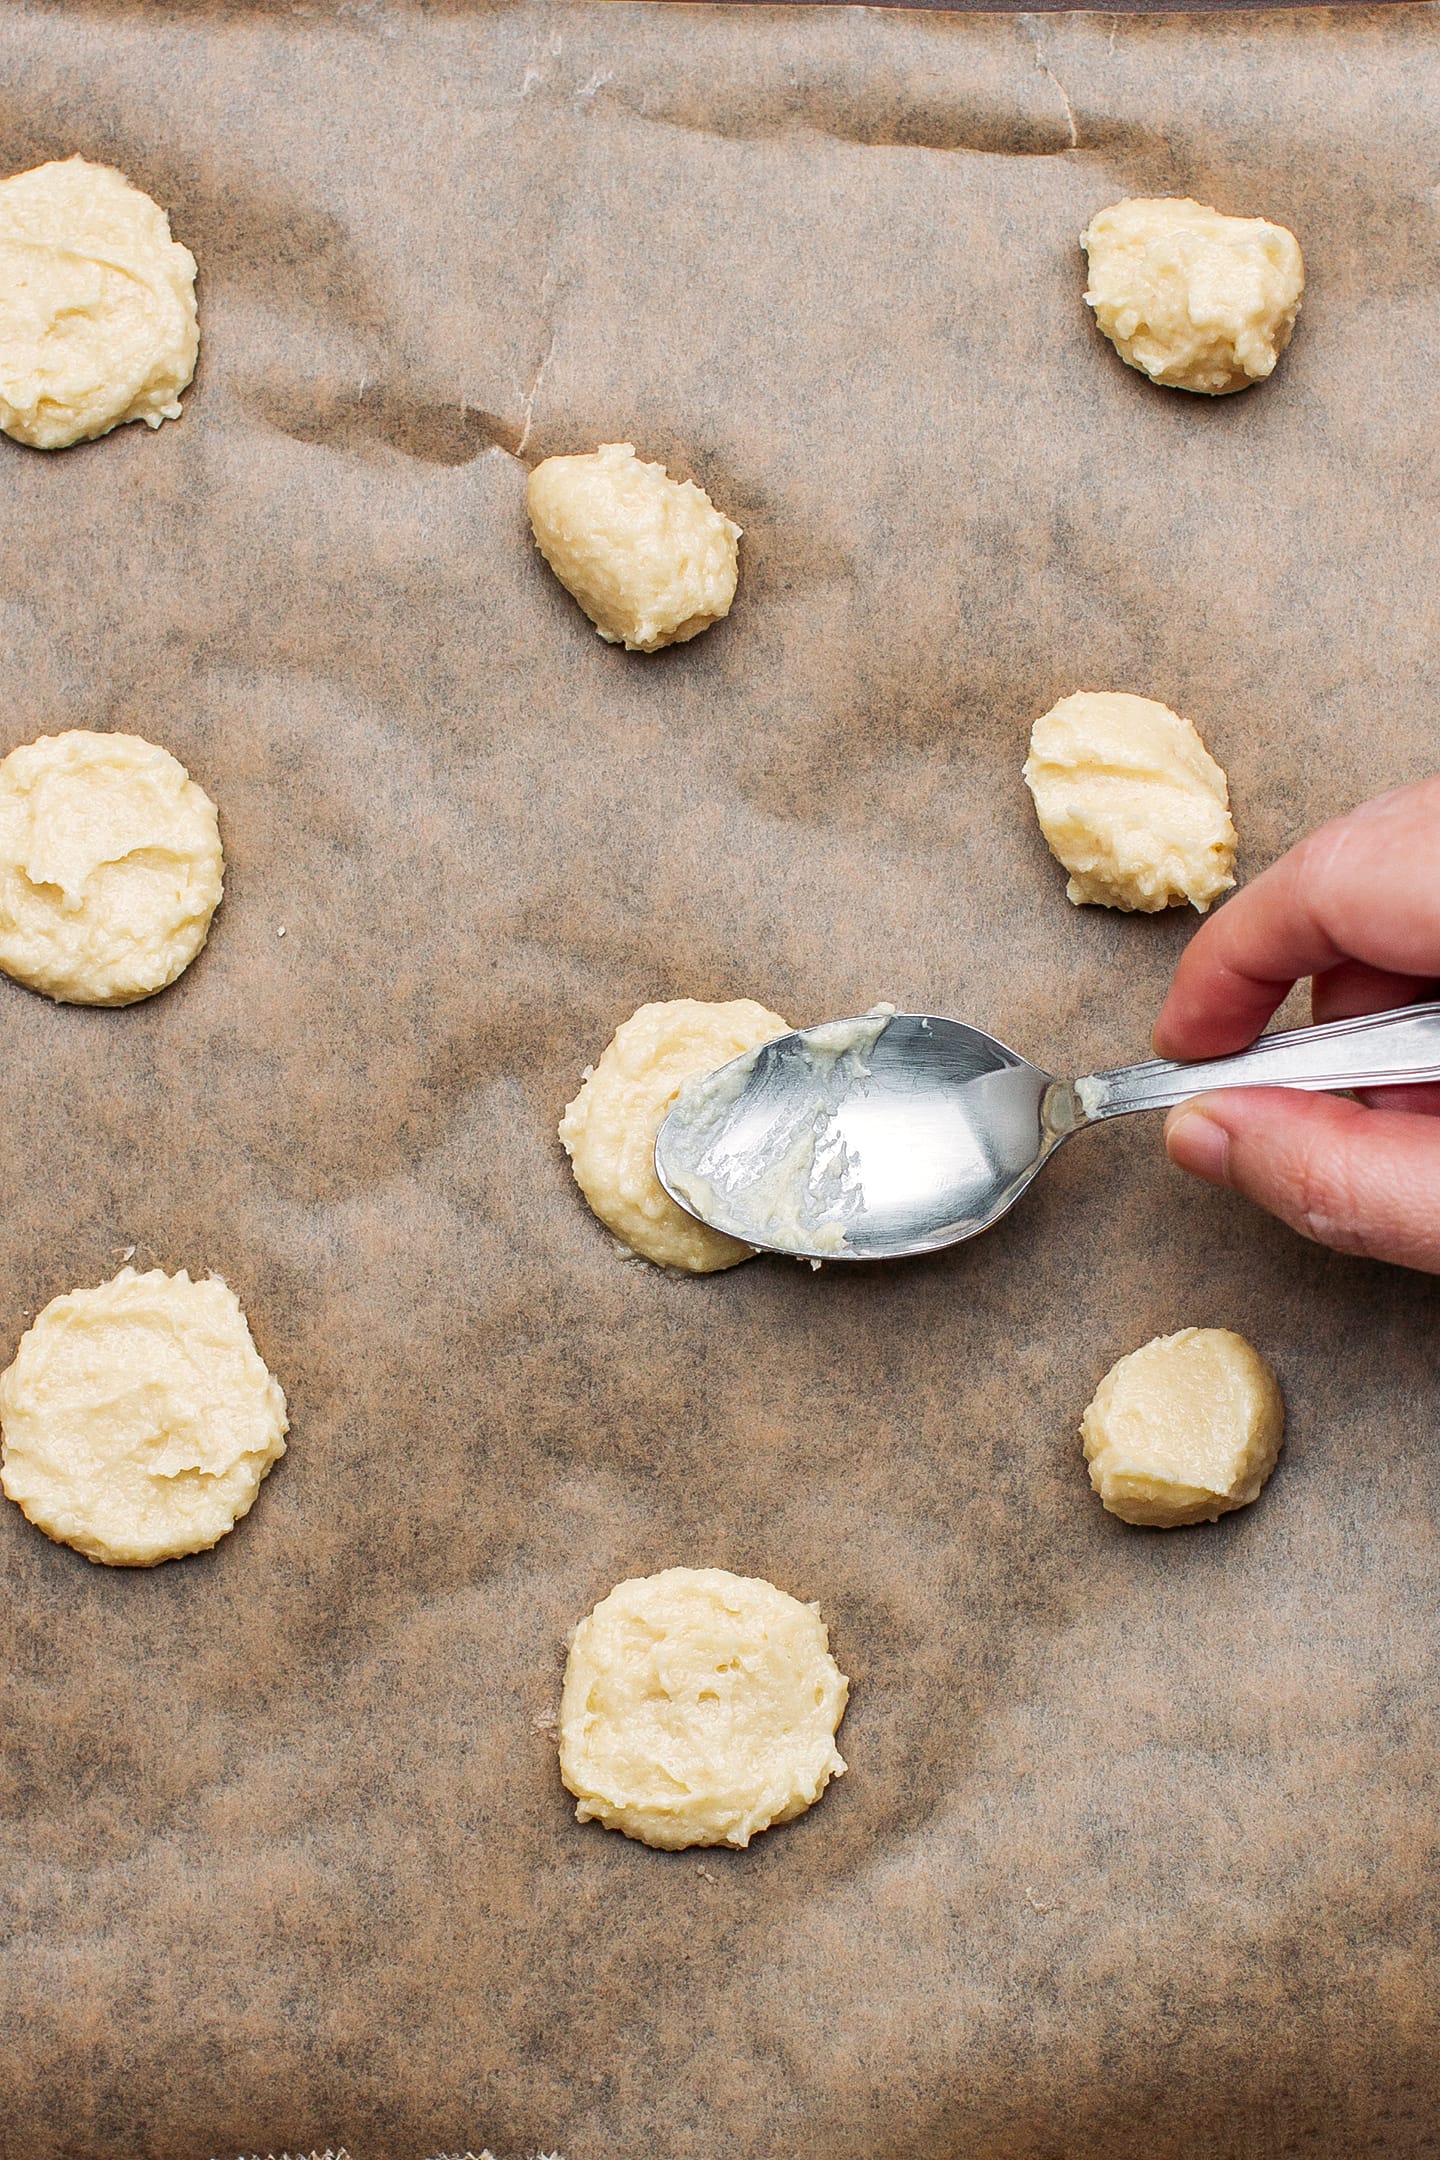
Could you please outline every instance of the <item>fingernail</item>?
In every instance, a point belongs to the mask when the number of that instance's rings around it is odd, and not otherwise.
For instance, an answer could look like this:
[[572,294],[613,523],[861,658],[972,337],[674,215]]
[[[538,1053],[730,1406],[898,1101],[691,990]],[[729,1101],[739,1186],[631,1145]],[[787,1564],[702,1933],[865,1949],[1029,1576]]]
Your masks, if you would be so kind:
[[1170,1159],[1179,1167],[1209,1183],[1222,1186],[1228,1183],[1229,1134],[1200,1105],[1183,1105],[1171,1114],[1166,1123],[1165,1142]]

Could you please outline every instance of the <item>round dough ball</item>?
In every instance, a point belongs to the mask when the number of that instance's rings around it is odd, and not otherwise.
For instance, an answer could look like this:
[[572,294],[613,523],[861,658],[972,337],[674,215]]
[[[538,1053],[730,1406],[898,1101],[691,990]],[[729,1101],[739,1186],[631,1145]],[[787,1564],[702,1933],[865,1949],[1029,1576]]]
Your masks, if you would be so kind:
[[0,763],[0,971],[60,1002],[118,1007],[148,996],[173,983],[205,944],[212,916],[223,895],[223,858],[215,805],[171,754],[135,736],[75,730],[16,749]]
[[1298,242],[1289,230],[1261,219],[1232,217],[1189,199],[1129,199],[1100,210],[1081,238],[1090,263],[1086,297],[1099,325],[1126,363],[1161,384],[1207,395],[1227,395],[1269,375],[1290,338],[1303,291],[1304,265]]
[[194,256],[172,239],[167,214],[118,172],[75,156],[0,181],[0,428],[19,441],[43,449],[62,448],[138,419],[153,427],[181,415],[180,394],[193,377],[198,347]]
[[1063,699],[1034,724],[1024,771],[1045,840],[1070,875],[1066,893],[1074,905],[1097,904],[1128,911],[1155,912],[1187,901],[1201,913],[1234,883],[1235,830],[1229,814],[1227,777],[1207,751],[1193,725],[1157,701],[1121,693],[1078,692]]
[[723,1843],[742,1849],[758,1831],[801,1814],[846,1767],[833,1741],[848,1698],[848,1682],[829,1653],[827,1631],[814,1605],[803,1604],[766,1581],[714,1569],[672,1568],[651,1577],[623,1581],[575,1628],[566,1670],[559,1725],[561,1778],[577,1800],[577,1821],[594,1820],[662,1850]]
[[629,1251],[658,1264],[700,1273],[722,1270],[754,1256],[754,1248],[699,1223],[672,1200],[655,1176],[654,1151],[658,1132],[686,1080],[713,1071],[760,1044],[789,1031],[789,1022],[750,999],[711,1003],[685,998],[644,1005],[619,1028],[595,1068],[586,1068],[580,1092],[567,1109],[558,1129],[579,1185],[593,1211]]
[[547,458],[534,469],[527,488],[530,519],[539,551],[605,640],[645,653],[695,636],[728,613],[737,587],[739,527],[720,513],[697,483],[671,480],[662,464],[641,462],[629,444],[602,444],[595,453]]
[[1271,1367],[1244,1338],[1228,1330],[1191,1328],[1154,1340],[1118,1361],[1104,1378],[1083,1418],[1081,1436],[1092,1484],[1108,1511],[1133,1524],[1167,1528],[1214,1519],[1254,1500],[1275,1466],[1284,1431],[1284,1401]]
[[100,1563],[144,1567],[214,1546],[250,1508],[266,1473],[282,1453],[288,1424],[284,1394],[259,1357],[235,1294],[215,1275],[202,1282],[156,1269],[142,1275],[127,1267],[109,1283],[54,1298],[23,1336],[13,1362],[0,1378],[0,1487],[42,1531]]

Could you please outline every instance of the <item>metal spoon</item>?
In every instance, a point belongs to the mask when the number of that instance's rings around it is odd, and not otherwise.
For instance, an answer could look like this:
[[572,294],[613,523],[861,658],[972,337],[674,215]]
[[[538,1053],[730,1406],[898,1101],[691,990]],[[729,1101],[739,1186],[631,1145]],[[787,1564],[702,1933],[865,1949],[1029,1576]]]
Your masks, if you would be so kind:
[[1067,1081],[1043,1072],[979,1029],[945,1018],[888,1012],[786,1034],[686,1087],[658,1133],[654,1162],[663,1187],[688,1213],[758,1248],[819,1260],[875,1260],[923,1254],[972,1237],[1006,1214],[1059,1145],[1082,1127],[1139,1110],[1164,1109],[1212,1089],[1278,1085],[1316,1092],[1440,1080],[1440,1002],[1270,1035],[1230,1058],[1183,1064],[1155,1060]]

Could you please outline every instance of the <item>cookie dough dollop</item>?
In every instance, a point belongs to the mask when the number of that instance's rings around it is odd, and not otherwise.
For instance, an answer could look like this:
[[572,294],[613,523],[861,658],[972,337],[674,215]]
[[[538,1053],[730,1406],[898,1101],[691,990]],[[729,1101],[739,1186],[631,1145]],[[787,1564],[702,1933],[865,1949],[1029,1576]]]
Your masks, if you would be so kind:
[[739,527],[717,510],[696,482],[673,480],[662,465],[639,460],[631,443],[602,445],[593,453],[547,458],[532,471],[528,486],[529,516],[539,551],[606,641],[645,653],[692,638],[728,614],[737,585]]
[[1254,1501],[1275,1466],[1284,1431],[1284,1403],[1272,1369],[1246,1339],[1230,1330],[1189,1328],[1155,1340],[1119,1360],[1102,1381],[1084,1416],[1080,1432],[1093,1486],[1108,1511],[1133,1524],[1168,1528],[1209,1520]]
[[559,1729],[561,1774],[581,1822],[596,1820],[650,1846],[673,1850],[699,1845],[745,1846],[756,1833],[801,1814],[846,1767],[834,1739],[846,1705],[849,1685],[829,1651],[827,1630],[817,1611],[767,1582],[715,1568],[675,1568],[619,1584],[574,1631],[564,1682]]
[[22,443],[44,449],[63,448],[139,419],[153,428],[181,414],[180,394],[192,380],[198,348],[194,257],[172,238],[166,212],[118,172],[75,156],[0,181],[0,429]]
[[568,1107],[558,1129],[580,1188],[595,1214],[630,1251],[656,1263],[698,1273],[719,1271],[753,1256],[754,1248],[701,1224],[676,1205],[655,1177],[654,1148],[659,1129],[686,1080],[715,1070],[763,1042],[790,1031],[788,1021],[748,998],[716,1003],[684,998],[644,1005],[622,1025],[594,1068],[586,1068],[580,1092]]
[[58,1296],[37,1316],[0,1381],[0,1487],[43,1532],[103,1564],[143,1567],[212,1547],[248,1511],[267,1472],[285,1450],[286,1398],[258,1355],[236,1296],[218,1276],[194,1283],[187,1273],[137,1272],[128,1267],[107,1284]]
[[117,1007],[146,997],[174,982],[201,949],[223,892],[223,858],[215,805],[172,755],[137,736],[74,730],[21,747],[0,762],[0,971],[60,1002]]
[[1229,216],[1191,199],[1127,199],[1099,211],[1081,238],[1090,264],[1085,301],[1124,361],[1160,384],[1208,395],[1228,395],[1270,375],[1290,338],[1303,291],[1304,267],[1299,243],[1288,229],[1261,219]]
[[1201,913],[1234,884],[1235,830],[1230,817],[1226,775],[1208,753],[1193,724],[1157,701],[1122,693],[1078,692],[1061,700],[1034,724],[1024,771],[1045,840],[1070,875],[1067,891],[1070,901],[1151,913],[1187,901]]

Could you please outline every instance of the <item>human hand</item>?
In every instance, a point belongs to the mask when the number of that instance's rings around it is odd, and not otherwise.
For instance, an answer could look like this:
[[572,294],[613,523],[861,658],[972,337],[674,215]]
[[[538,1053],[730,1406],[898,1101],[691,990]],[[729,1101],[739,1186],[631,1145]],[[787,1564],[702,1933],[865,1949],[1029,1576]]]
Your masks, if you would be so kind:
[[[1440,996],[1440,780],[1438,776],[1378,798],[1312,833],[1205,922],[1183,955],[1154,1030],[1155,1049],[1167,1059],[1197,1059],[1232,1053],[1252,1042],[1298,980],[1312,976],[1312,1016],[1321,1023]],[[1440,1273],[1440,1085],[1361,1091],[1361,1100],[1260,1088],[1210,1093],[1171,1112],[1165,1127],[1167,1151],[1177,1166],[1256,1201],[1306,1236],[1337,1249]]]

